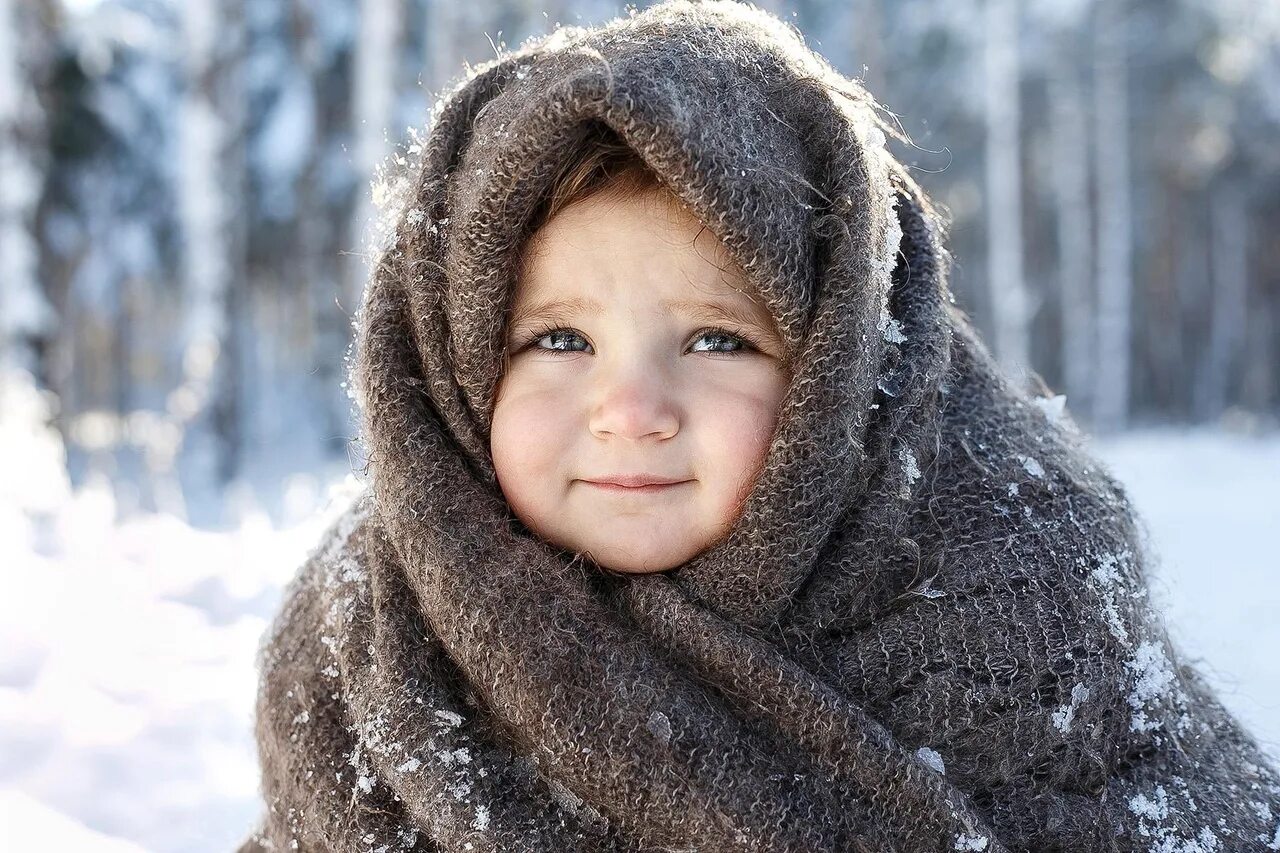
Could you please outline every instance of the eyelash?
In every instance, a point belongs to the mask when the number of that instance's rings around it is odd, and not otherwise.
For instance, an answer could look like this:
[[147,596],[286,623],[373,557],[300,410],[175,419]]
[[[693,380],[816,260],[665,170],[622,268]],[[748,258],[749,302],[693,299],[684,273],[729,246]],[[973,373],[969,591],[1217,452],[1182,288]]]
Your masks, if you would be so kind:
[[[709,327],[699,330],[694,340],[707,336],[721,336],[742,342],[746,347],[738,350],[726,352],[706,352],[702,354],[734,357],[742,355],[748,350],[761,350],[761,342],[748,333],[732,331],[722,327]],[[552,348],[535,347],[539,340],[553,333],[560,332],[575,332],[565,324],[553,321],[542,325],[536,330],[525,337],[521,349],[534,348],[541,352],[556,353],[568,353],[581,352],[578,350],[563,350]]]

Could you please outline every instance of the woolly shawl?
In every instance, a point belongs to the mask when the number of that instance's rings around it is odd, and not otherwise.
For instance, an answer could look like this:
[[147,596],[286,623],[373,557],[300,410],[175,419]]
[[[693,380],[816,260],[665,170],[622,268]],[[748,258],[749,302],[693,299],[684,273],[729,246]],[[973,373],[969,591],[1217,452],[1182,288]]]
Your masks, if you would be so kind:
[[[256,728],[266,812],[243,850],[378,851],[1208,851],[1280,849],[1280,783],[1269,759],[1174,651],[1147,596],[1143,549],[1125,493],[1087,453],[1057,400],[1022,390],[1003,377],[949,296],[941,217],[883,145],[887,128],[868,94],[810,50],[796,30],[764,11],[731,2],[667,1],[595,28],[567,27],[473,69],[442,99],[360,311],[354,374],[370,482],[299,571],[262,646]],[[536,538],[515,519],[497,485],[487,440],[522,232],[553,177],[600,122],[617,133],[730,250],[777,322],[793,372],[760,475],[733,530],[701,554],[667,573],[619,576]]]

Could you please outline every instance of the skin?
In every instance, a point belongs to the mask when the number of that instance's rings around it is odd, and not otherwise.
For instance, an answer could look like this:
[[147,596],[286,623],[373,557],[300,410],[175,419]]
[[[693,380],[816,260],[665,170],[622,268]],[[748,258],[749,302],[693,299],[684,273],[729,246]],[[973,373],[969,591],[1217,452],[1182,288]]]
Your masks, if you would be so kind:
[[[768,450],[789,376],[772,318],[730,259],[722,243],[698,219],[660,190],[619,199],[594,195],[564,208],[530,239],[507,328],[507,360],[497,390],[490,447],[500,485],[513,511],[532,532],[560,547],[582,553],[604,568],[623,573],[661,572],[683,564],[726,536],[739,514]],[[607,490],[584,481],[619,474],[658,474],[687,481],[652,492]],[[746,322],[699,314],[689,307],[664,307],[664,299],[728,305],[745,315]],[[548,301],[577,298],[597,300],[599,312],[571,306],[538,312]]]

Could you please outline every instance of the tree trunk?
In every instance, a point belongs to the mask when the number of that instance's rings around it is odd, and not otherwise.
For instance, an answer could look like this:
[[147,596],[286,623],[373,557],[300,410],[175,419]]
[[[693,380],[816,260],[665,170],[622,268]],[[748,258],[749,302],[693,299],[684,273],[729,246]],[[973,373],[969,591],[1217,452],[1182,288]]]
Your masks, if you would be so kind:
[[39,4],[9,0],[0,0],[0,369],[18,369],[30,372],[40,386],[46,383],[40,359],[45,337],[52,331],[54,318],[39,279],[39,244],[35,228],[44,175],[43,156],[48,143],[45,117],[37,96],[36,80],[44,63],[48,61],[47,40],[38,19],[46,10]]
[[1076,416],[1085,421],[1091,421],[1091,397],[1094,383],[1095,331],[1093,323],[1095,297],[1092,278],[1091,237],[1092,226],[1088,192],[1089,171],[1087,127],[1083,88],[1070,58],[1078,42],[1063,34],[1059,46],[1059,60],[1050,66],[1048,79],[1054,169],[1051,176],[1056,210],[1059,292],[1062,328],[1061,353],[1062,373],[1066,395]]
[[1248,256],[1247,233],[1248,224],[1241,191],[1235,185],[1223,184],[1213,191],[1210,203],[1210,233],[1211,305],[1209,343],[1197,390],[1196,409],[1200,420],[1214,419],[1222,414],[1232,397],[1232,377],[1239,373],[1241,352],[1247,328]]
[[1020,126],[1018,32],[1018,6],[1015,0],[985,0],[985,84],[987,235],[988,280],[991,298],[995,351],[1001,363],[1012,378],[1021,386],[1023,372],[1030,368],[1028,327],[1029,311],[1022,264],[1022,219],[1020,161]]
[[1127,72],[1125,52],[1125,11],[1120,0],[1103,0],[1096,5],[1094,45],[1094,144],[1097,167],[1095,172],[1098,209],[1098,366],[1094,398],[1094,423],[1099,432],[1114,432],[1127,426],[1130,412],[1132,274],[1131,269],[1132,224],[1128,138]]
[[242,305],[245,274],[244,189],[244,115],[242,73],[244,0],[191,0],[182,6],[188,92],[182,104],[179,134],[182,164],[179,191],[184,248],[183,276],[186,299],[183,335],[183,397],[187,402],[181,416],[187,427],[187,450],[201,486],[221,487],[237,472],[241,452],[238,349],[241,332],[236,305]]

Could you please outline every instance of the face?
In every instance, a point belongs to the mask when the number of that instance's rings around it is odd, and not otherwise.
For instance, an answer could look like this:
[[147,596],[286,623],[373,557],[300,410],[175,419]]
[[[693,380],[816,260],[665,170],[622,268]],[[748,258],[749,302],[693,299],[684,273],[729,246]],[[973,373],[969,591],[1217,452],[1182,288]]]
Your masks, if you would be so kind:
[[[558,546],[584,553],[604,568],[630,573],[656,572],[680,566],[727,534],[754,482],[774,432],[779,405],[788,383],[782,347],[768,312],[733,266],[722,243],[685,209],[656,192],[620,200],[593,196],[562,209],[530,241],[507,327],[507,363],[498,387],[491,433],[491,452],[502,491],[517,516],[534,533]],[[609,485],[629,477],[674,482],[655,486]]]

